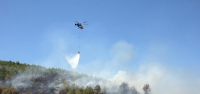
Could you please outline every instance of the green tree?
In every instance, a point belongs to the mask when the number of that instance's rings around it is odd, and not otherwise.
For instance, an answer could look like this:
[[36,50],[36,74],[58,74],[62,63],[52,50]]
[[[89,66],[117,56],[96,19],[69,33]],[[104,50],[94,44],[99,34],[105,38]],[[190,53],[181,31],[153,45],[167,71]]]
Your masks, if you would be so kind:
[[7,72],[5,75],[5,79],[7,80],[11,77],[10,76]]
[[129,92],[129,88],[128,83],[123,82],[119,87],[118,92],[120,94],[128,94]]
[[84,89],[83,94],[94,94],[94,92],[92,88],[93,87],[88,86]]
[[78,88],[75,93],[76,94],[81,94],[80,90]]
[[95,94],[100,94],[101,93],[101,89],[100,85],[96,85],[94,89]]
[[67,94],[75,94],[75,89],[73,89],[71,88]]
[[150,88],[149,84],[145,84],[143,88],[143,89],[145,93],[146,94],[150,94],[151,89]]

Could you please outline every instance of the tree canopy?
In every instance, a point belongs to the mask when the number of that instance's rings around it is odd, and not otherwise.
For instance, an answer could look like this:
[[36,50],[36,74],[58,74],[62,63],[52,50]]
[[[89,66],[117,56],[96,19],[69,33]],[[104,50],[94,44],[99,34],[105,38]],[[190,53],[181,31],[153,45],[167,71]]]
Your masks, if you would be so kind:
[[[79,74],[73,75],[75,74],[70,71],[68,71],[63,69],[53,68],[47,68],[37,65],[32,65],[24,63],[25,64],[20,63],[19,61],[15,62],[11,61],[6,61],[0,60],[0,94],[23,94],[21,93],[30,94],[53,94],[57,93],[62,94],[107,94],[107,92],[106,87],[101,88],[101,86],[97,84],[96,86],[92,87],[90,86],[82,87],[77,86],[74,82],[81,77],[90,77],[84,74]],[[139,94],[139,93],[135,88],[134,86],[129,87],[128,83],[124,82],[119,86],[117,93],[116,91],[115,94]],[[145,94],[149,94],[150,92],[150,88],[149,84],[145,84],[143,88]]]

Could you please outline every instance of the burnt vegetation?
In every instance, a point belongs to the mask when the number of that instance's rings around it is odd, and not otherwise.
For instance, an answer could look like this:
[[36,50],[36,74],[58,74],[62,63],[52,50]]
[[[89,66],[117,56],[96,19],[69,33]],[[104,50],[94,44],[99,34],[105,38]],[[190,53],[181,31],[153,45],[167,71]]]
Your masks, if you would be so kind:
[[[69,71],[63,69],[53,68],[46,68],[41,66],[35,65],[23,64],[18,62],[8,61],[4,61],[0,60],[0,94],[140,94],[135,88],[134,86],[129,87],[128,83],[123,82],[118,88],[118,91],[108,92],[107,93],[107,88],[109,87],[103,87],[103,88],[99,85],[92,86],[82,85],[82,86],[75,84],[77,80],[81,79],[82,78],[89,78],[91,79],[91,77],[85,74],[80,74]],[[146,83],[143,88],[145,94],[149,94],[150,92],[150,86]],[[102,79],[100,79],[93,77],[92,78],[92,79],[97,82]],[[86,80],[89,81],[91,81],[90,80]]]

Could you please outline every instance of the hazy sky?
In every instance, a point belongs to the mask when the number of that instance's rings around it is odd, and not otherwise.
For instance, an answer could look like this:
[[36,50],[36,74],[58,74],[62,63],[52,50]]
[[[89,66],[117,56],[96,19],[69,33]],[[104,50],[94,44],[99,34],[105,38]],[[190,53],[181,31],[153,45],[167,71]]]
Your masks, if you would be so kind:
[[[70,66],[65,59],[66,56],[75,55],[80,50],[81,53],[80,60],[77,71],[83,73],[88,73],[94,75],[100,75],[109,77],[122,71],[131,72],[139,71],[142,65],[148,66],[152,64],[162,66],[175,75],[178,74],[184,74],[184,76],[194,75],[194,77],[200,77],[199,68],[200,70],[200,14],[200,0],[0,0],[0,60],[7,60],[18,61],[25,63],[40,65],[48,67],[54,67],[71,70]],[[74,26],[74,21],[82,22],[87,21],[88,25],[85,25],[83,31]],[[80,44],[79,41],[79,35],[80,37]]]

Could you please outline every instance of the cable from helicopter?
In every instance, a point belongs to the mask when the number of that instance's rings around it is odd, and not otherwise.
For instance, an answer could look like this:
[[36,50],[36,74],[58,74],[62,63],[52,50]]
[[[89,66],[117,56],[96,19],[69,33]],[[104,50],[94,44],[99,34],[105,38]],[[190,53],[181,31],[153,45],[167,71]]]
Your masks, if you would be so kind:
[[[78,29],[83,29],[84,27],[82,26],[85,25],[89,25],[85,23],[87,23],[87,21],[80,23],[76,21],[74,22],[76,22],[75,25],[76,27],[77,25]],[[79,49],[78,54],[80,54],[80,30],[79,33]],[[82,25],[82,24],[83,24],[83,25]]]

